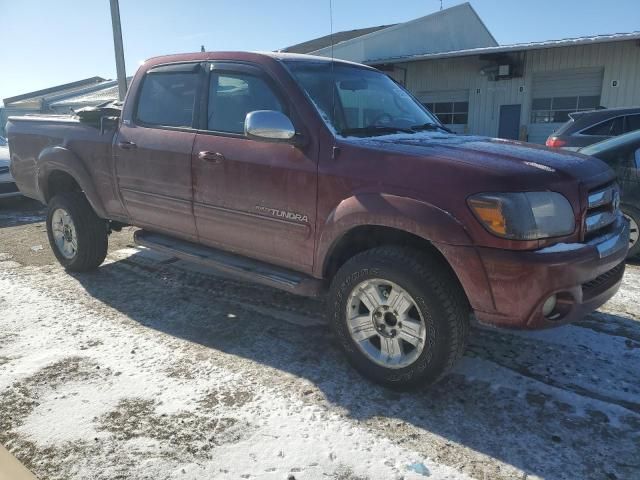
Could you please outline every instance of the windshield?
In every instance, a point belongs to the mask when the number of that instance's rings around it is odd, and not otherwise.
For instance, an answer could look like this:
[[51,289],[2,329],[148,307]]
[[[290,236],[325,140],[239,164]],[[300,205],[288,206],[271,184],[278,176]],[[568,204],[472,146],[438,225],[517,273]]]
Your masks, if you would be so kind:
[[338,63],[332,64],[327,62],[289,61],[285,63],[299,83],[315,104],[324,119],[339,134],[345,136],[350,135],[367,136],[397,132],[414,133],[419,130],[436,129],[446,130],[435,117],[431,114],[404,89],[384,74],[378,71]]

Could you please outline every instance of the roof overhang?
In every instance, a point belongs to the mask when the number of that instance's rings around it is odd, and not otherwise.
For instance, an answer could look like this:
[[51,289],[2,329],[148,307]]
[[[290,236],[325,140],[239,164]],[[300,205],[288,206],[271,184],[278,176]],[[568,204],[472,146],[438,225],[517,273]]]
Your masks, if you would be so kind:
[[472,56],[478,56],[504,54],[523,51],[572,46],[576,46],[626,41],[633,40],[640,40],[640,31],[635,32],[601,35],[596,36],[538,42],[527,43],[490,47],[486,47],[419,55],[365,60],[363,63],[370,65],[402,63],[426,60]]

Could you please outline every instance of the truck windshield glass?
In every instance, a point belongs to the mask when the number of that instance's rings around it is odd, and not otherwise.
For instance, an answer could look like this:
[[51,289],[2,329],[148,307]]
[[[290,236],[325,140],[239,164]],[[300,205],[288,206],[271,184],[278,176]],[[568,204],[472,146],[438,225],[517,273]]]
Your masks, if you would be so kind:
[[438,120],[400,86],[383,73],[363,68],[336,63],[332,66],[330,62],[319,62],[285,61],[286,65],[312,100],[324,119],[339,134],[344,135],[369,136],[399,132],[413,133],[419,130],[436,129],[444,129]]

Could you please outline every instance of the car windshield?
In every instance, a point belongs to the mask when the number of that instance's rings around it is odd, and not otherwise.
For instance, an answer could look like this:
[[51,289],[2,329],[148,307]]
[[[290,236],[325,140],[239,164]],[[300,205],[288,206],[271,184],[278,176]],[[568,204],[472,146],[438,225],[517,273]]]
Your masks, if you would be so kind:
[[626,134],[617,136],[585,147],[580,149],[579,152],[586,155],[597,156],[604,152],[634,143],[640,143],[640,129]]
[[431,114],[404,89],[382,72],[361,67],[329,62],[284,61],[296,79],[312,100],[326,122],[340,135],[369,136],[400,132],[414,133],[420,130],[446,130],[435,117]]

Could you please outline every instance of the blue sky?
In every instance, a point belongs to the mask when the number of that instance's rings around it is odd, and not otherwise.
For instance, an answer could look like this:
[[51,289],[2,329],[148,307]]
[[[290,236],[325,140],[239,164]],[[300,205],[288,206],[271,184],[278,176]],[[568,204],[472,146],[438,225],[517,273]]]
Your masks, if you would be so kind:
[[[203,43],[208,50],[274,50],[329,33],[329,0],[120,0],[127,73],[132,74],[142,60],[152,56],[176,52],[197,51]],[[115,79],[115,69],[108,0],[0,0],[0,99],[96,75]],[[636,0],[472,0],[472,4],[500,44],[640,30],[640,6]],[[333,0],[334,31],[407,21],[439,10],[439,0]],[[444,0],[444,8],[458,4],[461,0]]]

